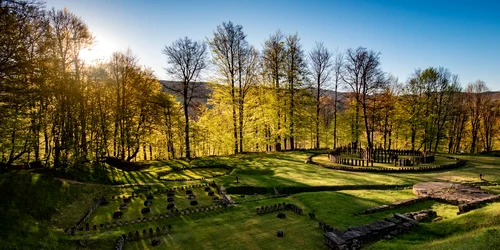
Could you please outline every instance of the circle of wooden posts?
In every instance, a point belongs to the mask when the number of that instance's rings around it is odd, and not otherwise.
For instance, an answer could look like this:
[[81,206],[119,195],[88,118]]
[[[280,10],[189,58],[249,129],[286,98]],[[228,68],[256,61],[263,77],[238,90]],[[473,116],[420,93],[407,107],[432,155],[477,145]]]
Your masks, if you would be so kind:
[[[374,149],[371,154],[367,154],[366,150],[361,148],[354,148],[347,146],[342,146],[331,151],[328,155],[329,160],[334,163],[344,165],[363,167],[373,167],[373,163],[377,163],[394,164],[394,166],[412,166],[421,164],[430,163],[435,161],[435,157],[433,154],[425,155],[422,152],[413,150],[392,150]],[[341,157],[341,154],[355,155],[359,155],[360,159]],[[394,159],[392,155],[403,156],[416,156],[408,159]]]

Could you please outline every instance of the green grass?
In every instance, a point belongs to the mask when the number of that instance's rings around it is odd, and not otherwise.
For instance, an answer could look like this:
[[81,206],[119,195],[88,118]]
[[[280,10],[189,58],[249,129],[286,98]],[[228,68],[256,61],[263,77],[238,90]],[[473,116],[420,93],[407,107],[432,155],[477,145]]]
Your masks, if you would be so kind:
[[[426,181],[478,182],[480,173],[489,181],[500,182],[500,158],[480,155],[461,155],[456,157],[468,160],[466,166],[455,169],[420,173],[366,173],[332,170],[304,163],[305,158],[317,152],[287,152],[283,153],[254,153],[223,157],[205,157],[188,162],[180,160],[144,162],[145,167],[142,171],[128,172],[109,167],[105,177],[90,180],[111,180],[117,186],[63,183],[50,177],[22,172],[0,175],[0,249],[81,249],[80,241],[88,245],[83,249],[111,249],[118,236],[130,232],[147,228],[172,224],[173,233],[161,237],[162,243],[157,249],[326,249],[321,231],[318,227],[319,219],[338,229],[345,229],[349,226],[365,224],[394,214],[431,208],[444,218],[440,222],[424,223],[409,234],[399,236],[394,239],[375,242],[364,247],[371,249],[491,249],[499,244],[500,216],[500,203],[495,203],[462,215],[457,215],[458,207],[431,201],[424,201],[402,208],[364,215],[354,215],[359,211],[372,207],[414,197],[410,189],[394,189],[392,185],[409,186],[419,182]],[[231,195],[238,204],[230,208],[178,217],[94,231],[78,231],[74,237],[67,236],[62,230],[71,226],[80,219],[96,197],[137,194],[140,188],[136,184],[154,184],[153,190],[212,182],[212,179],[229,190],[236,188],[265,191],[247,194],[243,197],[237,193]],[[212,175],[208,172],[188,168],[196,166],[211,166],[226,165],[235,168],[231,174],[201,181],[159,181],[156,174],[163,171],[170,171],[190,177]],[[264,205],[271,205],[280,202],[290,202],[304,208],[304,215],[299,216],[285,210],[287,218],[283,220],[276,218],[277,212],[261,215],[256,215],[255,208]],[[114,200],[109,205],[98,208],[91,218],[90,224],[113,222],[112,215],[122,201]],[[140,192],[143,196],[133,200],[121,221],[145,216],[140,213],[146,192]],[[150,215],[166,212],[166,194],[155,194]],[[126,249],[151,249],[150,239],[127,243]],[[208,205],[213,201],[202,189],[193,189],[201,206]],[[179,209],[190,207],[187,196],[179,191],[175,198],[175,203]],[[270,194],[274,194],[274,189],[291,195],[284,198],[270,198]],[[500,186],[484,187],[494,193],[500,193]],[[277,229],[285,230],[285,238],[276,238]],[[317,220],[312,220],[307,217],[307,212],[315,212]],[[442,164],[447,158],[438,157],[437,164]],[[235,180],[235,175],[239,176],[239,184]],[[321,160],[321,156],[316,156],[314,160]],[[178,171],[187,167],[189,171]]]
[[168,173],[168,174],[161,176],[162,180],[192,180],[205,178],[209,178],[213,176],[224,175],[228,170],[224,168],[219,168],[215,167],[213,168],[196,168],[190,169],[180,170],[169,172]]
[[52,178],[26,172],[16,172],[0,175],[0,249],[71,249],[77,247],[62,230],[71,227],[84,215],[93,202],[94,198],[99,197],[110,190],[107,186],[85,185],[71,185]]
[[[113,219],[112,216],[115,211],[119,211],[119,205],[124,203],[122,199],[118,199],[110,200],[109,204],[105,206],[100,206],[94,213],[89,224],[96,225],[122,221],[134,219],[167,213],[166,205],[168,205],[166,192],[159,194],[155,194],[150,207],[151,212],[143,215],[140,210],[144,207],[145,195],[138,197],[134,197],[128,205],[128,208],[121,211],[124,213],[122,219]],[[195,188],[191,189],[195,195],[198,202],[198,206],[191,206],[190,201],[183,190],[175,190],[174,203],[177,209],[182,210],[180,209],[193,208],[203,206],[208,206],[213,204],[212,197],[207,195],[203,188]],[[219,198],[219,196],[214,189],[211,190],[215,192],[214,196]]]
[[438,215],[444,214],[446,217],[442,221],[424,224],[419,228],[410,234],[401,236],[393,240],[385,241],[380,241],[372,245],[369,249],[498,249],[500,241],[500,215],[500,203],[494,203],[462,215],[451,214],[454,210],[444,211],[437,209]]

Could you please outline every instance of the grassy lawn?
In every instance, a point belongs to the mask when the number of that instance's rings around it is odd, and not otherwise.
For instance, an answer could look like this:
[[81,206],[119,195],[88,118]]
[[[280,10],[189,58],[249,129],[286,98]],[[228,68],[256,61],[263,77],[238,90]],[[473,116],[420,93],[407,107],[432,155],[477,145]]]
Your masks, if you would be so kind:
[[[499,209],[500,204],[487,205],[484,209],[477,210],[463,215],[456,215],[457,207],[432,201],[425,201],[402,208],[365,215],[354,215],[355,212],[371,207],[409,198],[414,197],[410,190],[394,190],[390,191],[374,190],[354,190],[352,191],[303,193],[287,197],[254,202],[248,202],[223,210],[178,217],[116,228],[112,228],[101,233],[89,232],[79,232],[76,238],[86,238],[95,239],[117,237],[122,234],[137,230],[142,233],[142,229],[170,224],[173,229],[171,234],[161,236],[162,244],[154,249],[311,249],[326,249],[322,241],[323,237],[318,225],[319,220],[323,221],[338,229],[344,230],[349,226],[362,225],[386,217],[391,217],[393,213],[401,213],[432,208],[444,219],[439,222],[422,223],[420,227],[410,233],[388,241],[384,240],[365,246],[371,249],[412,249],[422,244],[426,244],[433,249],[446,249],[438,246],[448,246],[453,242],[455,237],[471,234],[470,239],[474,244],[474,230],[483,228],[476,233],[487,233],[486,228],[492,229],[500,225]],[[258,215],[254,212],[256,207],[275,204],[279,202],[288,202],[298,205],[304,209],[304,213],[301,217],[285,209],[286,219],[278,219],[275,212],[262,215]],[[127,243],[127,249],[151,249],[150,239]],[[285,232],[285,238],[277,238],[275,234],[279,228]],[[310,219],[306,214],[313,211],[316,215],[316,220]],[[489,216],[496,216],[494,220],[489,220]]]
[[[205,157],[188,162],[180,160],[144,162],[145,167],[142,171],[128,172],[110,168],[109,174],[116,184],[127,184],[111,186],[92,184],[75,184],[56,180],[36,174],[24,173],[3,174],[0,179],[4,204],[0,207],[0,215],[4,215],[0,240],[0,248],[71,249],[111,249],[120,235],[133,232],[165,225],[172,225],[173,230],[171,234],[161,236],[162,244],[154,249],[326,249],[318,221],[324,221],[335,228],[344,230],[349,226],[366,224],[393,214],[432,208],[444,219],[434,223],[425,223],[410,233],[390,240],[383,240],[364,246],[368,249],[494,249],[500,242],[500,203],[494,203],[465,214],[457,215],[458,207],[433,201],[424,201],[402,208],[363,215],[354,214],[367,208],[415,197],[410,189],[396,189],[389,185],[409,186],[424,181],[479,182],[479,173],[488,181],[500,182],[500,161],[494,157],[478,155],[460,155],[456,157],[468,160],[467,165],[458,169],[417,173],[367,173],[332,170],[304,163],[305,158],[314,152],[286,152],[282,153],[254,153],[223,157]],[[77,231],[74,237],[67,236],[62,230],[75,224],[84,214],[95,198],[102,196],[141,194],[139,198],[134,198],[120,220],[112,220],[112,213],[119,210],[122,200],[110,200],[110,204],[98,208],[89,221],[91,225],[133,219],[166,213],[167,193],[155,194],[150,214],[143,216],[140,211],[144,206],[145,194],[157,190],[211,182],[213,180],[228,190],[236,187],[267,192],[231,193],[232,199],[238,203],[229,208],[163,219],[94,231]],[[201,181],[161,181],[156,178],[158,172],[167,171],[190,177],[211,175],[217,171],[217,165],[225,165],[235,168],[231,174]],[[274,204],[279,202],[293,203],[304,209],[302,217],[286,210],[287,219],[278,219],[275,212],[258,216],[255,211],[257,207]],[[178,209],[192,207],[184,190],[175,192],[175,204]],[[202,188],[193,189],[200,207],[212,204],[212,200]],[[151,249],[151,243],[150,239],[127,243],[125,249]],[[302,190],[283,198],[272,198],[275,189],[283,193],[294,188]],[[153,184],[151,191],[140,191],[141,187],[134,184]],[[500,195],[500,186],[483,187]],[[285,231],[285,238],[275,237],[278,229]],[[208,169],[189,169],[195,166],[215,166]],[[442,164],[449,159],[438,157],[436,164]],[[317,219],[311,219],[306,215],[310,212],[315,213]],[[321,162],[323,156],[319,155],[313,160]],[[239,178],[239,184],[235,180],[236,174]],[[22,239],[17,235],[25,235]]]

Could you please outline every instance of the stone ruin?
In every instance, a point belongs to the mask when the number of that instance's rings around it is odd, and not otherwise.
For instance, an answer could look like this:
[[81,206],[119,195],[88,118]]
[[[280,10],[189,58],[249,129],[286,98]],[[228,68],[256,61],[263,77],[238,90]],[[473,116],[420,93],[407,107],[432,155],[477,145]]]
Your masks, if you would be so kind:
[[258,207],[256,209],[256,213],[259,214],[264,214],[282,210],[287,209],[292,211],[299,215],[302,215],[303,211],[303,209],[294,204],[288,203],[287,205],[284,201],[283,203],[279,203],[271,205]]
[[413,192],[420,197],[427,197],[436,200],[445,202],[450,204],[457,205],[459,210],[458,214],[465,213],[469,211],[480,207],[489,202],[496,202],[500,201],[500,195],[495,195],[486,190],[484,190],[478,187],[469,186],[461,184],[441,182],[425,182],[416,184],[413,187]]
[[416,227],[420,223],[414,218],[427,219],[436,216],[435,212],[431,210],[422,211],[420,212],[403,214],[396,214],[392,217],[370,223],[365,225],[349,227],[347,231],[336,230],[324,223],[320,222],[320,227],[325,231],[324,236],[324,243],[331,249],[337,250],[354,249],[360,249],[362,244],[382,239],[383,238],[389,239],[400,234],[405,233]]

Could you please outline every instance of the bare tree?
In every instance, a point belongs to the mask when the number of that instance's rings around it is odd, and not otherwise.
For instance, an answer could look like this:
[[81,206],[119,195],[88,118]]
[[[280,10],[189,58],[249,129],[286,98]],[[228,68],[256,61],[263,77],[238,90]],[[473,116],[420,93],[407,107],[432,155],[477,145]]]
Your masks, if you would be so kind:
[[492,99],[490,95],[486,100],[482,109],[483,127],[483,131],[482,135],[484,144],[484,150],[488,152],[493,150],[493,143],[494,135],[497,134],[498,129],[499,109],[499,102]]
[[471,125],[471,145],[470,152],[473,153],[477,152],[478,148],[478,140],[481,126],[481,122],[482,110],[487,102],[489,101],[487,94],[488,88],[483,81],[477,80],[476,82],[468,84],[466,89],[467,99],[467,105],[469,108],[469,118]]
[[315,47],[309,54],[310,59],[311,63],[311,69],[314,80],[316,87],[315,99],[316,103],[316,141],[315,148],[320,148],[319,131],[319,123],[320,105],[321,89],[326,87],[327,82],[329,81],[332,69],[332,53],[321,43],[316,43]]
[[342,81],[343,68],[343,64],[344,58],[343,53],[337,51],[333,67],[334,79],[334,117],[333,138],[334,142],[333,144],[333,148],[336,148],[337,144],[337,118],[338,106],[337,108],[338,102],[338,88],[340,84]]
[[181,92],[183,99],[183,104],[185,123],[185,139],[186,157],[191,158],[190,150],[189,135],[189,119],[188,108],[199,84],[194,83],[200,77],[200,72],[206,68],[206,54],[207,47],[204,42],[193,41],[187,37],[184,37],[173,42],[171,46],[165,46],[162,52],[166,55],[169,66],[165,71],[182,82],[182,88]]
[[378,90],[382,89],[385,84],[385,76],[380,67],[380,63],[379,58],[380,54],[362,47],[358,47],[356,50],[348,49],[346,53],[345,72],[343,79],[350,87],[356,101],[356,122],[355,126],[358,126],[359,109],[362,108],[363,115],[366,135],[369,149],[373,149],[373,143],[371,135],[372,131],[370,131],[368,110],[369,102],[369,96],[373,94]]

